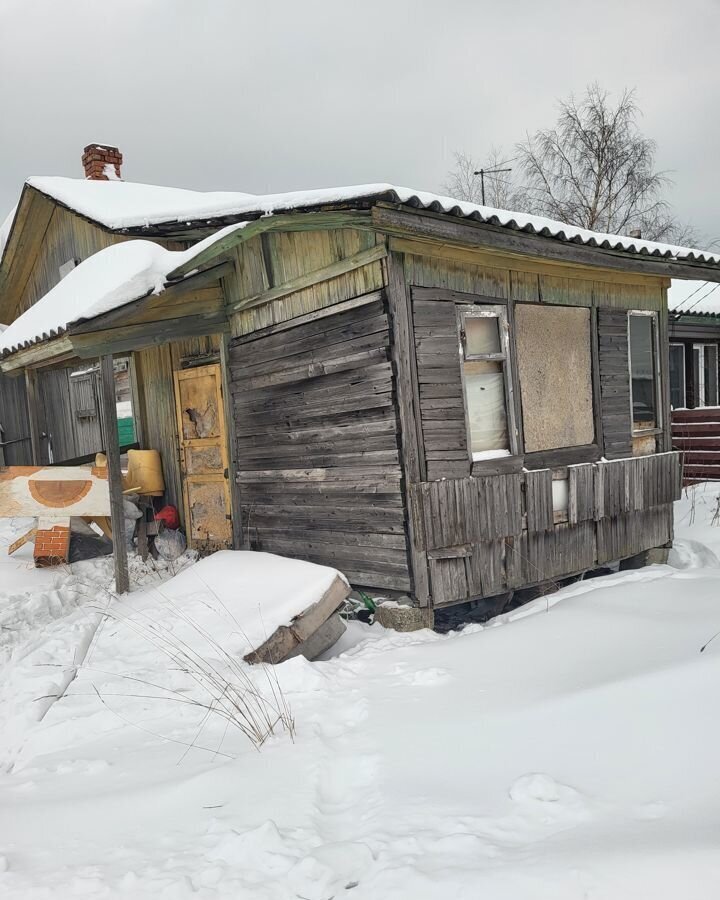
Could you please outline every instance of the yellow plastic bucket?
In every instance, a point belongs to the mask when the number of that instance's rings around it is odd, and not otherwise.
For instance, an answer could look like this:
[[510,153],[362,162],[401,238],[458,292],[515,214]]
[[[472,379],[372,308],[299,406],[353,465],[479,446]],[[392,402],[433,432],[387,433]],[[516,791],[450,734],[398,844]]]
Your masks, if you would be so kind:
[[156,496],[161,496],[165,490],[160,453],[156,450],[131,450],[127,450],[128,462],[128,469],[124,481],[126,490],[132,490],[138,494]]

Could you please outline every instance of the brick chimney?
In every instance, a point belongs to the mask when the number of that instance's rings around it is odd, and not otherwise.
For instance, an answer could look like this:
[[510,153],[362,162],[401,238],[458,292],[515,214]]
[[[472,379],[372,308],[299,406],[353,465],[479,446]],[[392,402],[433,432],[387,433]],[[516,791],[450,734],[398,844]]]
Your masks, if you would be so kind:
[[84,148],[82,159],[86,179],[95,180],[121,180],[121,166],[123,159],[122,155],[118,148],[101,144],[93,143]]

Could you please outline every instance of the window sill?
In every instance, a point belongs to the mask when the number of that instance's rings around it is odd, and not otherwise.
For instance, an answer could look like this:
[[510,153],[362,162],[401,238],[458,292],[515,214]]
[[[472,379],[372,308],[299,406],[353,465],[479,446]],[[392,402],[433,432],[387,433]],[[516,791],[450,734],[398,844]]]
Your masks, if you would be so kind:
[[531,452],[525,454],[525,465],[528,469],[541,468],[557,468],[569,465],[596,462],[601,458],[600,448],[596,444],[573,447]]
[[507,474],[518,473],[522,471],[524,463],[523,456],[505,456],[487,459],[471,461],[471,476],[478,477],[502,474]]

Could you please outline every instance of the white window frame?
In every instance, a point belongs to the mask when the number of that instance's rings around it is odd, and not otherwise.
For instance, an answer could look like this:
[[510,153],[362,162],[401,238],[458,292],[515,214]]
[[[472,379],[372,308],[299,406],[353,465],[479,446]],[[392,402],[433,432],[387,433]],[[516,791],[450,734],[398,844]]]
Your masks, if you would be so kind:
[[[508,311],[504,304],[470,304],[456,306],[463,398],[467,438],[468,454],[473,465],[480,465],[484,462],[492,463],[494,459],[481,456],[475,458],[473,454],[464,363],[472,361],[493,361],[501,363],[505,393],[505,407],[510,457],[497,457],[503,459],[519,456],[519,436],[515,418],[514,389],[512,377]],[[465,322],[467,318],[497,318],[501,352],[493,354],[466,354],[465,335]]]
[[695,350],[699,350],[698,383],[696,386],[696,395],[695,397],[696,407],[714,407],[718,406],[719,400],[718,394],[719,388],[717,375],[716,380],[715,402],[705,403],[705,352],[707,347],[712,346],[715,350],[715,363],[717,368],[719,358],[718,343],[693,343],[692,347],[693,351],[693,371],[694,369],[694,354]]
[[[670,342],[670,349],[677,347],[681,348],[682,354],[681,376],[682,382],[682,388],[681,388],[683,404],[681,408],[686,408],[687,400],[687,395],[686,374],[685,370],[686,362],[686,351],[684,343],[676,342]],[[670,369],[668,369],[668,384],[670,381]]]
[[[660,367],[658,312],[648,310],[630,310],[628,313],[627,330],[628,366],[630,397],[630,411],[631,431],[632,437],[661,434],[663,430],[663,418]],[[630,323],[633,316],[640,316],[652,318],[653,324],[654,368],[656,419],[655,427],[650,428],[635,428],[632,389],[632,352],[630,332]]]

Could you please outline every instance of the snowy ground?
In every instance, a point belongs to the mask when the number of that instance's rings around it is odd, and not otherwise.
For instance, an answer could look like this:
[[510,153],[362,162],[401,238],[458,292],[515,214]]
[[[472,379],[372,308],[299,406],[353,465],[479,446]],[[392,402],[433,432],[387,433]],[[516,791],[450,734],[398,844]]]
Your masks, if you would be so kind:
[[[136,618],[106,621],[93,633],[111,576],[105,561],[67,573],[38,572],[0,552],[0,867],[2,898],[278,898],[379,898],[524,900],[528,898],[708,898],[720,895],[720,638],[699,650],[720,628],[720,525],[711,525],[720,487],[702,486],[677,505],[677,546],[668,565],[581,582],[488,625],[445,636],[425,632],[402,636],[355,623],[331,659],[314,663],[296,659],[275,669],[295,719],[295,741],[281,728],[258,752],[235,728],[183,699],[196,696],[186,672],[168,663],[137,625],[139,614],[172,624],[172,589],[146,590],[124,607]],[[200,591],[188,608],[204,632],[227,612],[211,609]],[[61,701],[51,702],[84,649],[85,660]],[[154,679],[176,692],[161,701],[145,682]],[[191,641],[187,619],[173,626],[177,640]],[[222,664],[210,643],[205,650],[213,666]],[[136,577],[158,582],[160,575],[136,570]],[[260,691],[268,691],[259,670],[252,670]]]

